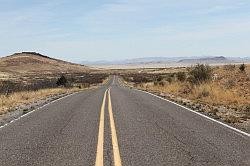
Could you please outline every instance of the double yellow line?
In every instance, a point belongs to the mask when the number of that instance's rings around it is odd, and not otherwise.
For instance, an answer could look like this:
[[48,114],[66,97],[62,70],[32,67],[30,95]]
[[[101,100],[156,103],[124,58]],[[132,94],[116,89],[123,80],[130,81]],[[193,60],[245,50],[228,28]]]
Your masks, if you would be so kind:
[[99,127],[98,140],[97,148],[96,161],[95,165],[98,166],[103,166],[104,161],[103,158],[103,154],[104,136],[104,121],[105,107],[107,92],[108,94],[108,107],[110,123],[112,140],[113,151],[114,163],[115,166],[122,166],[118,143],[116,131],[115,124],[113,116],[112,105],[111,101],[110,88],[105,91],[101,108],[100,119]]

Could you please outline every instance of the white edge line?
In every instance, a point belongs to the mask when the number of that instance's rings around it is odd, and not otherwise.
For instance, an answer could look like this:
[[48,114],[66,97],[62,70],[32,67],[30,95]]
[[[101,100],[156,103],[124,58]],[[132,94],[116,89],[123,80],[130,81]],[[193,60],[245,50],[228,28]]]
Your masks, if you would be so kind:
[[224,123],[209,117],[205,115],[191,109],[179,104],[164,98],[156,95],[149,92],[137,89],[135,89],[135,90],[146,93],[158,98],[169,102],[178,106],[194,113],[208,119],[212,121],[220,124],[223,125],[223,126],[235,131],[240,133],[246,136],[250,137],[250,134],[235,128]]
[[43,108],[44,107],[45,107],[53,103],[63,99],[79,93],[83,91],[78,91],[80,92],[75,92],[62,97],[52,101],[33,110],[28,112],[28,113],[25,114],[15,119],[14,119],[7,123],[1,126],[0,125],[0,129],[1,129],[20,119],[38,110]]

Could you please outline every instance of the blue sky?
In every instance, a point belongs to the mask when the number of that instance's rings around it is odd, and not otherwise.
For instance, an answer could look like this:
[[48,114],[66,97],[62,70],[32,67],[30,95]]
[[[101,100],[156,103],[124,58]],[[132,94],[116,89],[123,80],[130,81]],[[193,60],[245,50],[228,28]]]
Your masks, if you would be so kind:
[[164,56],[162,57],[183,56],[215,56],[219,55],[228,56],[243,57],[250,56],[250,0],[131,0],[35,0],[0,0],[0,56],[3,56],[22,51],[34,51],[42,53],[52,57],[63,59],[76,62],[88,60],[115,60],[141,57]]

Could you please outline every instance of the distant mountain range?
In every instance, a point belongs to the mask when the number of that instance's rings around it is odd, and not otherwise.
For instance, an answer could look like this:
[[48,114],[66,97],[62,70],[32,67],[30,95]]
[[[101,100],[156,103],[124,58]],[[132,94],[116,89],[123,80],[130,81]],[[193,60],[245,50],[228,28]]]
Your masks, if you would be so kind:
[[169,57],[171,58],[165,57],[146,57],[144,58],[139,58],[129,59],[113,61],[104,61],[106,60],[100,61],[83,61],[81,64],[99,65],[114,65],[118,64],[116,65],[129,64],[141,64],[145,63],[143,64],[152,63],[159,63],[169,61],[177,61],[180,59],[176,57]]
[[116,61],[84,61],[80,64],[91,65],[127,65],[146,64],[156,64],[173,63],[182,65],[185,64],[195,64],[199,63],[208,64],[212,64],[231,63],[249,63],[250,61],[250,57],[241,58],[239,57],[234,57],[214,56],[209,56],[207,57],[161,57],[148,57],[142,58],[128,59]]
[[212,63],[225,63],[232,62],[234,61],[222,56],[217,56],[219,57],[212,57],[198,58],[188,59],[184,59],[177,61],[180,63],[209,63],[207,64]]

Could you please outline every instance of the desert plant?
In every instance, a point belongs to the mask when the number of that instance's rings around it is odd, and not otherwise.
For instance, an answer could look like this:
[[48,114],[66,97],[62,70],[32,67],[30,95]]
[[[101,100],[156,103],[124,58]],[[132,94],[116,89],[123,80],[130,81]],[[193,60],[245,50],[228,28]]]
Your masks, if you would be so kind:
[[63,75],[59,78],[58,79],[56,84],[59,86],[66,86],[68,82],[68,81],[64,75]]
[[8,96],[8,95],[14,91],[16,87],[16,83],[12,82],[13,81],[5,80],[7,81],[2,81],[0,84],[0,93],[2,93]]
[[244,72],[246,67],[244,63],[242,64],[241,64],[239,68],[241,72]]
[[164,81],[160,81],[159,84],[161,86],[165,86],[165,82]]
[[186,76],[185,72],[178,72],[176,75],[178,80],[182,82],[186,80]]
[[230,89],[235,86],[235,80],[231,79],[227,80],[225,83],[225,87],[228,89]]
[[173,78],[171,77],[167,77],[166,81],[170,83],[174,82],[173,81]]
[[139,76],[140,75],[133,77],[133,82],[138,83],[145,83],[153,81],[152,80],[152,78],[145,76],[141,75]]
[[159,82],[163,80],[163,77],[162,76],[158,76],[157,80],[156,78],[157,82]]
[[225,117],[225,121],[228,123],[236,123],[240,122],[240,118],[232,115],[228,115],[230,116]]
[[84,83],[80,86],[83,88],[89,88],[90,86],[90,84],[88,83]]
[[249,112],[250,114],[250,104],[246,106],[246,112]]
[[204,89],[198,94],[198,98],[207,97],[210,95],[209,91],[205,89]]
[[193,84],[199,84],[203,82],[205,82],[211,79],[212,77],[212,68],[208,65],[200,64],[195,65],[197,66],[192,67],[190,71],[189,72],[190,78],[189,76],[189,81]]
[[23,112],[23,114],[26,114],[30,111],[28,109],[24,109]]
[[227,70],[225,71],[230,70],[231,71],[235,69],[235,65],[233,64],[227,64],[229,65],[224,65],[224,70]]

